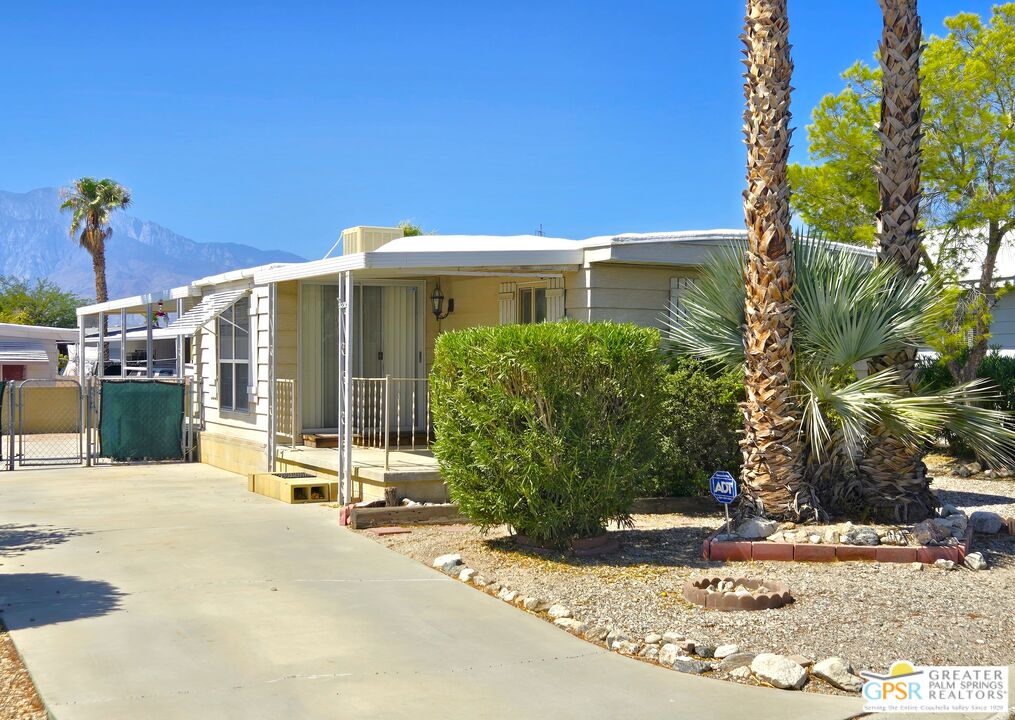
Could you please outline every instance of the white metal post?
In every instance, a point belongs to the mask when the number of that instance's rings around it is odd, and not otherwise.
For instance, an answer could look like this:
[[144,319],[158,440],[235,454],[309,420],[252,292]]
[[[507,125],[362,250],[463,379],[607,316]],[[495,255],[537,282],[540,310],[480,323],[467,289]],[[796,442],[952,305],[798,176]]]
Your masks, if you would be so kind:
[[121,309],[120,314],[120,352],[121,378],[126,377],[126,358],[127,314],[126,309]]
[[352,434],[351,413],[352,409],[351,396],[351,345],[353,309],[353,281],[352,272],[348,271],[340,277],[339,292],[340,297],[339,308],[339,346],[338,350],[339,388],[340,402],[338,412],[340,459],[340,499],[343,504],[350,500],[352,487]]
[[150,302],[146,306],[146,378],[153,378],[153,349],[152,306]]
[[[177,377],[181,379],[185,377],[185,356],[184,358],[185,342],[183,334],[177,334],[175,341],[176,353],[176,371]],[[183,314],[183,298],[177,299],[177,311],[176,309],[177,321]]]
[[107,320],[105,312],[98,313],[98,320],[99,324],[98,331],[97,362],[97,371],[96,375],[101,378],[105,375],[106,352],[105,343],[105,333]]
[[390,374],[385,374],[384,380],[383,401],[384,402],[383,415],[384,449],[384,469],[389,471],[389,446],[390,424],[390,394],[391,378]]
[[277,430],[277,401],[276,354],[277,300],[277,283],[272,283],[269,287],[269,332],[268,365],[269,395],[268,422],[269,426],[268,441],[268,472],[274,472],[276,460]]

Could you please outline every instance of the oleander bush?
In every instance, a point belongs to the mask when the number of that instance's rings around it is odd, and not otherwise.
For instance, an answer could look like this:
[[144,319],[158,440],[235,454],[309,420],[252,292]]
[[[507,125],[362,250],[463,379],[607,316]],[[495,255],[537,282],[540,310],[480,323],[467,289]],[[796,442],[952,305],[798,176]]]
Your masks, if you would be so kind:
[[665,369],[660,360],[658,331],[628,324],[569,322],[479,327],[441,334],[437,339],[431,379],[435,442],[433,447],[452,499],[465,514],[484,527],[506,524],[537,542],[564,548],[575,539],[601,534],[609,522],[630,523],[629,508],[639,489],[640,480],[652,472],[658,451],[658,426]]
[[738,478],[742,464],[742,455],[739,445],[744,420],[739,404],[744,400],[744,380],[742,371],[712,367],[684,355],[671,360],[664,380],[658,457],[652,472],[642,484],[641,493],[647,496],[689,496],[707,494],[709,477],[717,470],[726,470]]

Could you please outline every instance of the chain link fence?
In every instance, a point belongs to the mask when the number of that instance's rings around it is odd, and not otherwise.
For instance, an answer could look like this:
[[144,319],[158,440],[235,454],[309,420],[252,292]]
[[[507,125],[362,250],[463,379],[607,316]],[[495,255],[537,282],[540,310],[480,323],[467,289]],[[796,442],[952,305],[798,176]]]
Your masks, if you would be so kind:
[[0,467],[9,471],[20,467],[74,465],[120,462],[193,461],[200,419],[196,409],[194,389],[189,381],[174,378],[128,379],[89,378],[83,387],[74,379],[58,378],[0,383],[0,446],[3,458]]

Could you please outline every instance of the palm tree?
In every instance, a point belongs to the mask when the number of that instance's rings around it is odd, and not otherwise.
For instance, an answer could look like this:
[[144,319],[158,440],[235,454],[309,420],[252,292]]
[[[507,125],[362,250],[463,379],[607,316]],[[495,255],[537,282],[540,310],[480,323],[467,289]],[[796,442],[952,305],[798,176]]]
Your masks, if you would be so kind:
[[69,232],[72,238],[77,237],[81,246],[89,252],[92,258],[95,279],[96,303],[108,301],[105,259],[105,243],[113,233],[108,221],[113,210],[127,208],[132,200],[129,190],[110,179],[98,180],[89,176],[75,180],[73,188],[64,190],[64,201],[59,209],[71,212],[72,216]]
[[[1015,457],[1015,420],[1010,413],[991,409],[988,404],[998,396],[982,381],[974,381],[937,393],[923,392],[904,383],[894,367],[870,374],[856,372],[873,358],[890,356],[925,343],[948,307],[941,284],[908,275],[894,263],[874,264],[854,248],[798,237],[796,260],[794,353],[790,389],[802,408],[799,453],[806,464],[806,484],[815,488],[823,510],[868,520],[871,512],[860,467],[871,443],[877,440],[886,426],[908,447],[923,449],[947,428],[985,458],[1002,466]],[[668,340],[672,348],[729,369],[743,366],[750,351],[744,337],[750,332],[748,296],[754,290],[739,280],[746,247],[737,244],[711,258],[681,301],[680,313],[664,320],[669,326]]]
[[[919,226],[920,179],[921,101],[919,64],[922,47],[922,28],[916,0],[880,0],[883,16],[880,60],[882,71],[881,119],[879,129],[881,147],[877,173],[880,199],[878,262],[896,264],[906,276],[918,276],[922,242]],[[888,428],[883,428],[860,465],[862,494],[873,516],[917,520],[927,517],[938,504],[929,487],[929,480],[920,450],[905,442]],[[901,380],[912,388],[916,385],[916,347],[905,347],[895,354],[874,358],[870,364],[873,373],[892,367]]]
[[742,476],[745,503],[741,512],[760,513],[770,517],[798,520],[817,511],[813,493],[805,481],[798,440],[799,412],[792,390],[794,266],[787,177],[787,160],[790,148],[790,84],[792,72],[786,0],[747,0],[744,35],[746,54],[744,131],[747,148],[747,188],[743,194],[748,243],[742,275],[746,291],[744,298],[745,329],[743,334],[746,399],[744,406],[745,436],[741,443],[744,456]]

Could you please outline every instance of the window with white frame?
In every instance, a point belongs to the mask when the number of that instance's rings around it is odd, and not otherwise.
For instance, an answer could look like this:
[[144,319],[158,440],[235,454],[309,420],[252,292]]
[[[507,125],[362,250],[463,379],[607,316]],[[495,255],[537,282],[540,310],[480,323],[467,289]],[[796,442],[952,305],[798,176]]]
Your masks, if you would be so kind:
[[249,411],[250,353],[250,311],[249,298],[243,297],[219,315],[217,322],[219,358],[219,369],[218,390],[220,409],[232,411],[245,412]]
[[532,286],[521,286],[518,290],[518,322],[524,324],[540,323],[547,320],[547,289],[545,285],[534,285]]
[[687,294],[695,284],[694,278],[688,277],[672,277],[670,280],[670,287],[669,310],[670,318],[674,325],[682,323],[686,313],[685,299]]

